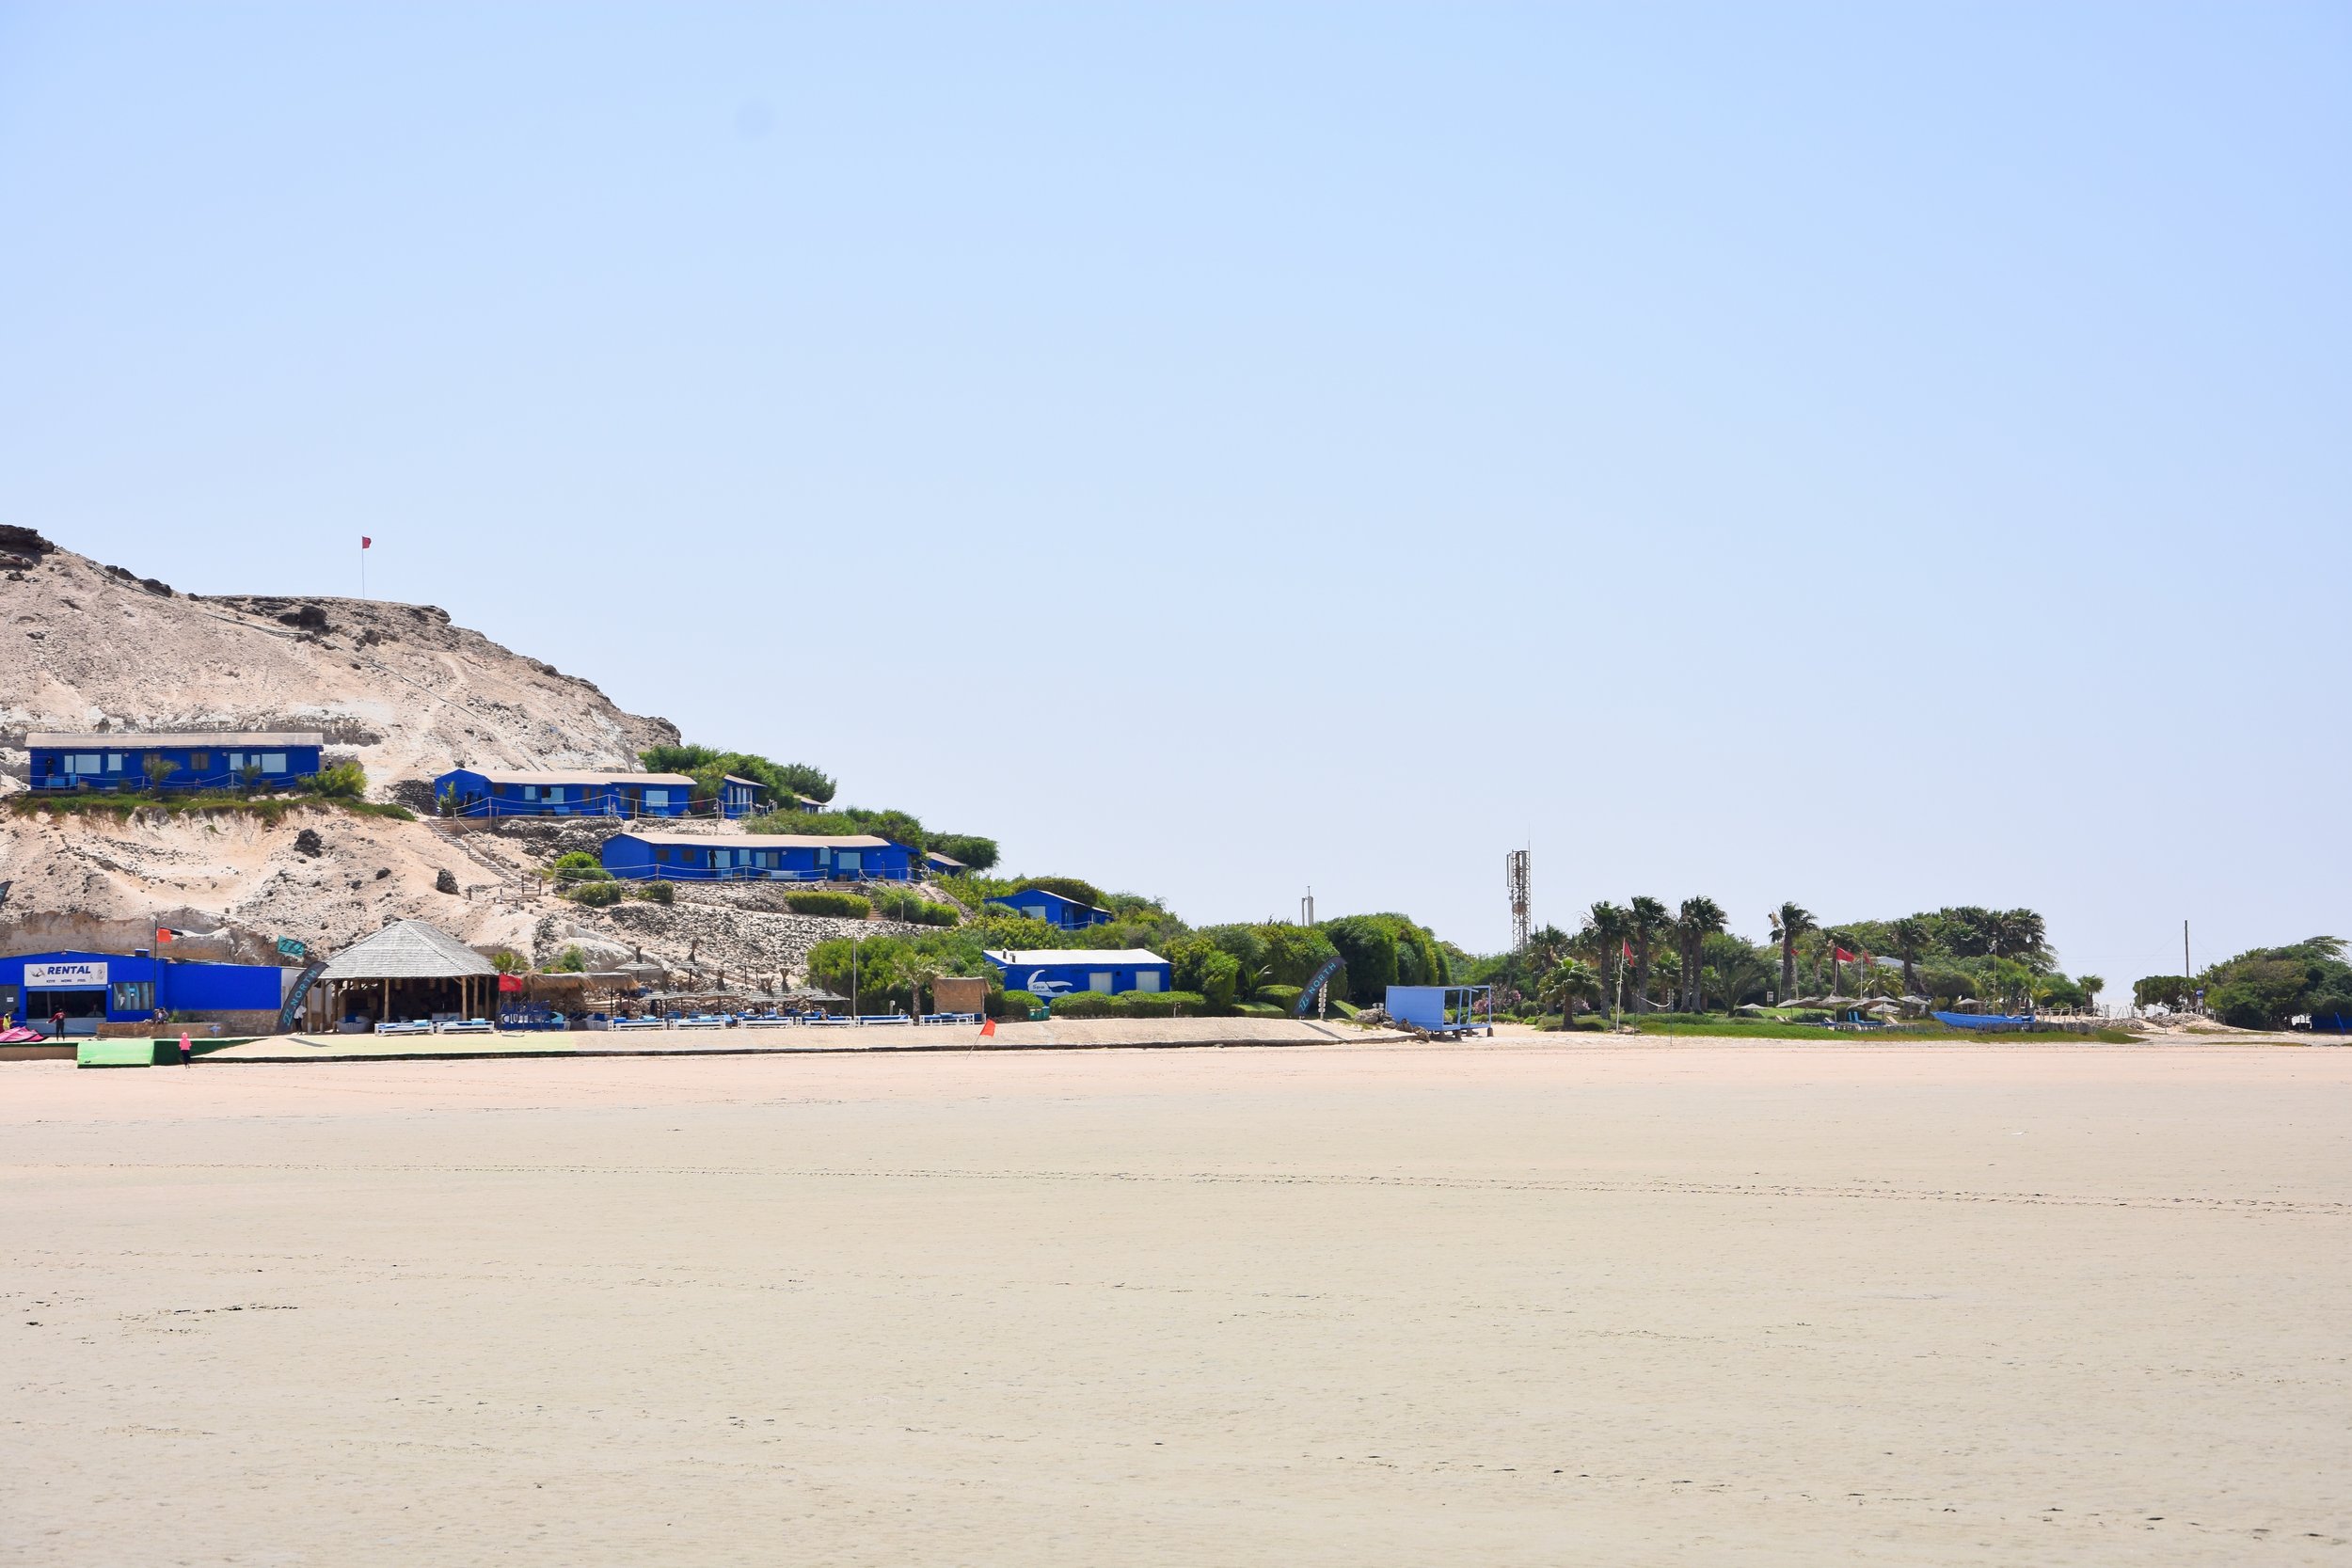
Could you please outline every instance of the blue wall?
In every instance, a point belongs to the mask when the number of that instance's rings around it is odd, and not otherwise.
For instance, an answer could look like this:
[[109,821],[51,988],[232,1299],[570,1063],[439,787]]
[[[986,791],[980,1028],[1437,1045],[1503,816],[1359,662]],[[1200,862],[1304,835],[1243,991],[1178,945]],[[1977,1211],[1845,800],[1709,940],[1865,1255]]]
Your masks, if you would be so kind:
[[[606,840],[600,850],[600,863],[615,877],[629,879],[764,879],[807,881],[833,879],[910,879],[913,856],[908,847],[893,843],[828,851],[818,847],[783,845],[755,834],[723,839],[696,839],[692,845],[654,845],[624,832]],[[846,864],[846,854],[857,856],[853,871]]]
[[[30,749],[30,784],[33,789],[149,789],[143,760],[152,752],[177,765],[157,786],[167,789],[234,788],[245,784],[244,765],[264,766],[260,783],[280,788],[316,775],[321,768],[320,746],[294,746],[267,749],[154,746],[139,746],[135,736],[124,736],[109,749],[36,747]],[[270,761],[283,761],[276,769],[263,765]]]
[[726,818],[735,819],[759,814],[766,792],[765,786],[729,778],[721,782],[721,802],[723,814]]
[[1025,990],[1041,998],[1091,990],[1090,975],[1107,970],[1112,975],[1111,995],[1140,990],[1139,976],[1147,973],[1157,974],[1156,990],[1163,992],[1171,989],[1171,966],[1167,962],[1147,963],[1089,961],[1083,950],[1073,950],[1068,960],[1049,963],[1009,963],[993,954],[986,955],[1003,974],[1006,990]]
[[[0,958],[0,988],[14,988],[13,1022],[50,1015],[45,997],[36,1004],[24,986],[27,965],[82,963],[104,965],[103,987],[72,985],[77,1017],[86,1011],[81,1003],[103,999],[109,1021],[125,1022],[149,1018],[157,1006],[173,1011],[277,1010],[279,1006],[283,973],[278,967],[168,960],[159,980],[155,959],[130,955],[66,950]],[[144,1006],[125,987],[148,987]]]
[[[642,779],[617,773],[610,782],[596,784],[531,784],[505,781],[494,784],[483,772],[455,768],[435,779],[435,796],[454,793],[461,816],[612,816],[663,818],[686,816],[692,788],[689,783],[648,784]],[[663,798],[658,805],[648,798],[648,791]]]
[[989,904],[1003,907],[1062,929],[1078,929],[1109,923],[1112,917],[1108,912],[1042,889],[1027,889],[988,899]]

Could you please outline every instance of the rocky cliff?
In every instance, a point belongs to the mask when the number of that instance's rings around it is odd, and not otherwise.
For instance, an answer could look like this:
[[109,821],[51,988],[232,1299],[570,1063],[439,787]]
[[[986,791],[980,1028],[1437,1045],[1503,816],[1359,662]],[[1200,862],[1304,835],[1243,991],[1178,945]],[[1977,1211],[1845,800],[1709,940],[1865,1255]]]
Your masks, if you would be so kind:
[[521,768],[635,768],[641,749],[678,738],[668,721],[624,713],[587,680],[566,675],[458,626],[437,608],[332,597],[196,596],[61,549],[23,529],[0,529],[0,772],[20,788],[27,768],[23,736],[34,730],[318,729],[334,754],[357,756],[380,798],[400,779],[427,779],[460,763]]

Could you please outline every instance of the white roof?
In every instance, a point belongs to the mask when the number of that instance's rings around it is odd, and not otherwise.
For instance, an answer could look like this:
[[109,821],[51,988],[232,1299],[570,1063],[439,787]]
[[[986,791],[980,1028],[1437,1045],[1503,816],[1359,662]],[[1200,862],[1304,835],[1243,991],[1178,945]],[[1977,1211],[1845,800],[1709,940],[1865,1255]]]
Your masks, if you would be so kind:
[[324,745],[321,732],[264,732],[76,733],[34,732],[26,735],[26,747],[134,751],[149,747],[237,747],[241,748],[313,747]]
[[467,767],[451,770],[475,774],[494,784],[561,785],[645,784],[691,786],[695,782],[689,776],[672,773],[638,773],[620,770],[597,771],[569,770],[535,771],[503,770]]
[[1096,949],[1048,949],[1044,950],[1003,950],[987,952],[986,957],[1003,966],[1011,967],[1079,966],[1106,964],[1123,966],[1166,964],[1168,959],[1144,949],[1100,950]]
[[662,847],[715,847],[736,848],[811,847],[866,848],[890,847],[891,841],[872,835],[832,836],[756,833],[712,834],[644,832],[630,830],[613,835]]

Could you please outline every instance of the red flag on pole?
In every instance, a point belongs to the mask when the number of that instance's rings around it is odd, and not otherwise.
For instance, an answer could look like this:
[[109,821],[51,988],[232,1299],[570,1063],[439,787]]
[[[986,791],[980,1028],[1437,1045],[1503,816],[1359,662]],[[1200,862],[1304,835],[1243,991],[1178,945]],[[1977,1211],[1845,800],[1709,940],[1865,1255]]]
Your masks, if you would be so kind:
[[1851,962],[1856,961],[1855,955],[1840,947],[1834,948],[1836,960],[1841,962]]
[[523,982],[520,976],[502,973],[499,977],[498,990],[501,992],[520,992],[524,988]]
[[980,1037],[984,1038],[993,1037],[995,1032],[996,1022],[993,1017],[984,1021],[980,1033]]
[[361,538],[361,548],[364,550],[372,546],[372,537],[364,535]]
[[1622,956],[1625,961],[1629,962],[1634,961],[1634,953],[1630,947],[1629,941],[1621,941]]

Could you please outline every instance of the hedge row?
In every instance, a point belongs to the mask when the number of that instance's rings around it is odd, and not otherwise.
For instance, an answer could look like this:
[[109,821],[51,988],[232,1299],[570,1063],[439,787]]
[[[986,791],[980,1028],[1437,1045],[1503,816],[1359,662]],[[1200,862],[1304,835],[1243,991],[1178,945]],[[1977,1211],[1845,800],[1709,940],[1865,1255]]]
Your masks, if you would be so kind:
[[787,895],[786,902],[792,912],[808,915],[863,919],[870,915],[873,907],[867,898],[855,894],[816,891],[791,893]]
[[1059,1019],[1120,1018],[1168,1018],[1176,1015],[1180,1007],[1185,1016],[1208,1016],[1207,1001],[1199,993],[1180,991],[1153,992],[1132,991],[1119,994],[1087,991],[1054,998],[1051,1005],[1052,1016]]
[[886,891],[874,895],[872,903],[882,918],[937,927],[953,927],[959,923],[960,912],[954,905],[929,901],[910,891]]

